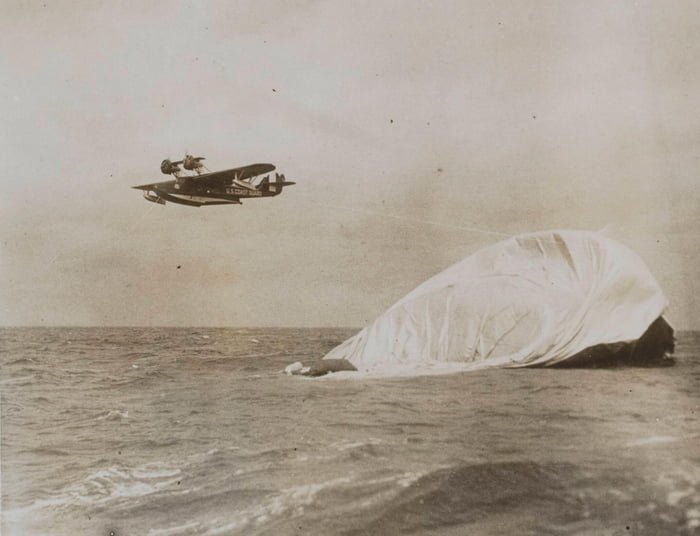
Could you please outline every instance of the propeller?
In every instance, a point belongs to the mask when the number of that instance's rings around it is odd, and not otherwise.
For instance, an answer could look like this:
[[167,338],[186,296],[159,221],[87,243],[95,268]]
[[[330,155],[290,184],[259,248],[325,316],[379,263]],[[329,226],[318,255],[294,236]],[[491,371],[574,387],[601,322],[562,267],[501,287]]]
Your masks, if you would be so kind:
[[173,174],[180,171],[179,166],[183,161],[172,162],[169,158],[167,158],[161,162],[160,170],[164,174]]

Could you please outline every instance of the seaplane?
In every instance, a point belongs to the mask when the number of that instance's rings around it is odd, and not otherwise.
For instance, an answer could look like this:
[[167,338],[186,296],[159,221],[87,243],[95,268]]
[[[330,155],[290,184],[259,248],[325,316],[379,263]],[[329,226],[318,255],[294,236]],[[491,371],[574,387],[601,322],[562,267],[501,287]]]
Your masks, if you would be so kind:
[[272,197],[281,194],[284,187],[294,185],[295,182],[287,181],[284,175],[276,173],[274,181],[270,181],[270,173],[276,169],[273,164],[259,163],[221,171],[210,172],[203,164],[204,157],[196,157],[186,154],[183,160],[175,161],[168,159],[163,160],[160,167],[162,174],[174,176],[172,180],[131,187],[143,191],[144,198],[151,202],[164,205],[168,202],[195,207],[217,205],[242,204],[240,199],[251,198]]

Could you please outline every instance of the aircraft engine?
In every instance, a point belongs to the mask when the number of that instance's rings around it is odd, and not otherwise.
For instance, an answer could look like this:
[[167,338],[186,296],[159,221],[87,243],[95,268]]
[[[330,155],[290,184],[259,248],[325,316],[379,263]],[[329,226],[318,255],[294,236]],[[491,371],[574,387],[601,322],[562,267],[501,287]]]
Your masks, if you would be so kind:
[[196,171],[203,167],[201,161],[205,159],[204,157],[194,157],[188,154],[184,157],[183,164],[184,168],[191,171]]
[[163,174],[172,174],[180,171],[179,166],[180,162],[171,162],[168,158],[162,161],[160,168]]

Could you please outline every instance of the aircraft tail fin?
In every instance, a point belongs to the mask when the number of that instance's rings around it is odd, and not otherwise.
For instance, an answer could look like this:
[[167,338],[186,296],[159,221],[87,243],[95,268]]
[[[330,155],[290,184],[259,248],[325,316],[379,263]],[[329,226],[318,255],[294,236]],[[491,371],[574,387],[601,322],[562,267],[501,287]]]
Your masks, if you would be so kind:
[[264,191],[272,192],[276,193],[280,193],[285,186],[291,186],[297,183],[290,181],[286,181],[284,174],[276,174],[275,181],[270,183],[269,176],[264,177],[260,184],[259,183],[258,188]]

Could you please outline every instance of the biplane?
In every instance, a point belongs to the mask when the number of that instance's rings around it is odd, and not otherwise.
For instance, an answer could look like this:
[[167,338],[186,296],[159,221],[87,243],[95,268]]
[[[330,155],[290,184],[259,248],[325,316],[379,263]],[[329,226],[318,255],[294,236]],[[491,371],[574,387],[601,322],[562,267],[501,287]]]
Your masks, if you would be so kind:
[[[269,174],[277,168],[271,164],[261,163],[220,171],[211,172],[205,168],[202,162],[205,157],[195,157],[188,154],[183,160],[171,162],[168,158],[161,163],[161,173],[176,177],[172,180],[136,186],[132,187],[143,191],[144,198],[148,201],[163,205],[168,202],[197,207],[215,205],[242,204],[240,199],[251,198],[272,197],[281,194],[284,187],[294,185],[295,182],[287,181],[284,175],[275,173],[275,180],[271,182]],[[180,165],[192,173],[185,174]]]

